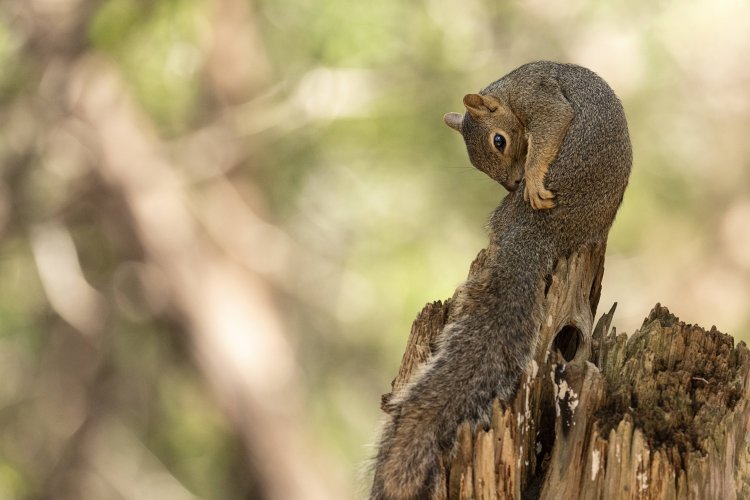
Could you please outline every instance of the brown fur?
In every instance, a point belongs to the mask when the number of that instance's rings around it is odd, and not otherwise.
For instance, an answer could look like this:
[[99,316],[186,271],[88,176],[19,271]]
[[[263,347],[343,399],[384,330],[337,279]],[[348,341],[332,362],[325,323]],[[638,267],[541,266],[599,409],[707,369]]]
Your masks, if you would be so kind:
[[[371,496],[371,500],[429,499],[437,486],[439,454],[452,448],[458,424],[466,420],[476,424],[488,425],[492,399],[508,400],[513,396],[519,377],[533,356],[539,325],[545,275],[550,274],[556,261],[582,245],[605,238],[622,199],[632,161],[630,141],[621,104],[607,84],[593,72],[579,66],[545,62],[525,64],[476,94],[469,94],[463,99],[467,111],[463,117],[453,112],[445,116],[446,123],[463,135],[472,164],[511,191],[492,215],[489,225],[490,239],[485,267],[469,277],[456,293],[450,323],[444,328],[436,354],[392,402],[393,412],[382,433]],[[496,132],[507,140],[502,154],[491,142]]]

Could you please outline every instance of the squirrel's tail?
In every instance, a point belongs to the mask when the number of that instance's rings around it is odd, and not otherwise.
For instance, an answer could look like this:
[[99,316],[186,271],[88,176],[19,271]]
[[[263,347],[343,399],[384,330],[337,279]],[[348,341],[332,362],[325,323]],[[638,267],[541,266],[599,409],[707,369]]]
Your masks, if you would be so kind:
[[383,431],[376,461],[371,500],[399,500],[428,498],[437,484],[440,454],[451,449],[460,423],[465,420],[489,425],[493,398],[507,400],[513,396],[519,379],[533,355],[539,321],[537,311],[543,295],[542,276],[529,270],[510,272],[510,268],[503,268],[489,281],[467,282],[454,305],[457,309],[456,319],[442,331],[438,352],[399,394],[391,404],[394,410]]
[[417,421],[413,418],[401,418],[397,416],[384,428],[377,460],[374,480],[370,500],[416,499],[425,497],[426,492],[433,489],[431,482],[437,477],[439,450],[436,433],[436,425]]

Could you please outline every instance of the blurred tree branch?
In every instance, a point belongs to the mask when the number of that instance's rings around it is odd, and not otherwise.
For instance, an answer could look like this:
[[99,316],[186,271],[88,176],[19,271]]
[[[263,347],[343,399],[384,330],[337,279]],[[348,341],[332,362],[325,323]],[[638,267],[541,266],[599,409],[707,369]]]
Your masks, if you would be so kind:
[[[41,497],[52,496],[65,482],[71,495],[85,495],[68,475],[85,464],[83,444],[105,394],[106,371],[112,351],[100,347],[108,344],[110,324],[106,319],[113,295],[97,293],[80,268],[74,240],[68,235],[64,220],[71,204],[91,209],[102,196],[114,202],[98,208],[101,216],[117,220],[124,232],[137,239],[128,243],[148,266],[158,269],[166,282],[162,287],[173,319],[186,330],[194,360],[213,392],[225,416],[241,438],[245,452],[250,459],[254,498],[315,499],[332,498],[331,490],[316,476],[311,453],[305,448],[300,418],[300,396],[297,364],[272,297],[273,289],[246,263],[269,258],[266,242],[256,237],[249,257],[226,251],[226,232],[268,233],[270,226],[254,213],[220,172],[204,187],[211,218],[200,216],[189,179],[167,156],[153,126],[131,98],[114,65],[90,51],[86,29],[100,1],[32,2],[6,8],[23,41],[22,51],[33,63],[40,82],[22,94],[35,130],[48,138],[61,129],[86,149],[83,167],[87,173],[70,184],[75,195],[51,212],[29,216],[19,230],[30,230],[42,281],[52,308],[97,347],[85,364],[101,368],[91,370],[85,416],[59,453],[40,489]],[[205,114],[224,114],[224,106],[245,101],[268,81],[268,66],[248,3],[234,0],[217,0],[211,31],[213,35],[205,70],[214,110]],[[237,138],[230,125],[223,123],[212,148],[235,149]],[[37,142],[27,142],[17,161],[34,164],[42,153]],[[12,179],[11,192],[23,194],[27,171]],[[14,201],[17,216],[31,207],[24,199]],[[91,290],[91,307],[82,307],[82,290]],[[197,145],[184,143],[195,154]],[[52,225],[47,222],[51,217],[60,220]]]
[[160,148],[155,138],[143,131],[149,128],[138,113],[113,69],[104,62],[90,59],[81,63],[74,76],[75,88],[73,104],[78,116],[89,124],[101,150],[102,174],[115,192],[121,192],[126,200],[134,228],[144,246],[146,258],[165,273],[170,287],[171,303],[190,333],[196,359],[213,388],[225,412],[246,441],[246,447],[263,477],[269,498],[327,498],[322,485],[311,475],[295,422],[298,401],[296,364],[266,286],[261,280],[199,238],[200,230],[190,210],[188,187],[175,168],[157,152]]

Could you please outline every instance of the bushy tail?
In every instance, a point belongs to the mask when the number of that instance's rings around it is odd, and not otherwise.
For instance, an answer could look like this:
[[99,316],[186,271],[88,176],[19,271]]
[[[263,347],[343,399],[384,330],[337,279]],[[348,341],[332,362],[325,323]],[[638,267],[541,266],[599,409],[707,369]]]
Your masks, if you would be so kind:
[[460,335],[462,343],[458,346],[445,345],[413,384],[404,389],[402,399],[395,401],[396,411],[384,429],[377,458],[372,500],[426,499],[434,488],[438,477],[440,454],[452,446],[458,425],[464,420],[489,422],[492,399],[499,396],[504,399],[510,396],[519,373],[516,362],[509,359],[504,363],[497,363],[492,352],[493,347],[487,344],[469,357],[463,348],[466,343],[475,344],[474,340],[487,340],[481,336]]
[[420,423],[411,418],[402,419],[398,415],[384,429],[377,458],[375,474],[370,500],[386,500],[427,498],[427,493],[434,488],[433,482],[437,477],[439,451],[436,434],[437,426],[424,422]]
[[460,302],[456,321],[447,325],[441,337],[442,345],[434,357],[393,402],[395,410],[384,428],[376,461],[371,500],[406,500],[427,499],[437,484],[440,454],[452,447],[459,424],[464,420],[489,424],[493,398],[507,400],[514,394],[520,375],[533,355],[539,321],[536,313],[544,291],[539,273],[515,268],[513,275],[495,276],[497,286],[490,286],[485,282],[477,288],[470,282],[465,285],[463,298],[469,306],[462,311]]

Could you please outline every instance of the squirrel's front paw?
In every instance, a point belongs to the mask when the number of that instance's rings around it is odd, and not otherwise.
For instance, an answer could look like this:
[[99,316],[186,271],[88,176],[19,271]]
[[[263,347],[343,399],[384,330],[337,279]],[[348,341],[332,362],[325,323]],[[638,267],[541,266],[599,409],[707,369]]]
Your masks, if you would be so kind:
[[544,187],[543,178],[531,177],[527,175],[525,179],[524,194],[524,200],[529,201],[532,207],[537,210],[544,209],[550,209],[554,207],[555,203],[553,199],[555,195]]

